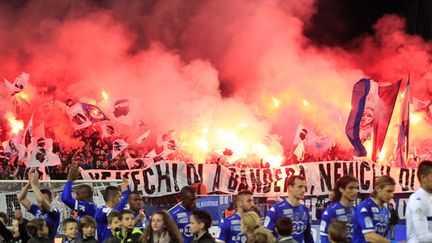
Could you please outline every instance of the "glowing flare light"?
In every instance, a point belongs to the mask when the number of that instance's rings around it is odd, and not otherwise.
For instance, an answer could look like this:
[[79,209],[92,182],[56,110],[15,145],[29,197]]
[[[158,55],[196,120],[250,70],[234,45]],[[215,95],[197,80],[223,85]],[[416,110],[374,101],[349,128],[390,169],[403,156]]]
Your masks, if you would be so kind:
[[17,134],[24,129],[24,122],[21,120],[16,120],[16,117],[12,114],[7,112],[6,117],[9,123],[10,128],[11,128],[10,132],[13,134]]
[[104,100],[108,100],[109,99],[109,95],[108,94],[104,89],[101,93],[102,96]]

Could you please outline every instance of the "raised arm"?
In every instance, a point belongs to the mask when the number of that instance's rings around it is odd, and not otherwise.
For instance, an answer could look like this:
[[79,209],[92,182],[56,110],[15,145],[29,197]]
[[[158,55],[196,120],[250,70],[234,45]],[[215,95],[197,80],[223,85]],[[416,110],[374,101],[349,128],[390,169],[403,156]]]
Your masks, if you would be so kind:
[[27,195],[29,187],[30,187],[30,183],[27,183],[21,190],[19,194],[18,195],[18,200],[22,206],[23,205],[27,210],[29,210],[32,204],[30,200],[27,199]]
[[41,208],[42,208],[47,212],[51,212],[51,207],[50,203],[43,195],[38,186],[39,178],[37,171],[34,172],[32,171],[29,172],[30,183],[36,197],[36,198],[40,204]]

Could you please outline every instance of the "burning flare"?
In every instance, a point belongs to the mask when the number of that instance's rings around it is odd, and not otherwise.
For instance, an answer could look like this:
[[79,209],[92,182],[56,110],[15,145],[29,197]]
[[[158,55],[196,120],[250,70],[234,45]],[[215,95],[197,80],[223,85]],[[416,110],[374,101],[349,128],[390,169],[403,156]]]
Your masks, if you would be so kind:
[[13,114],[8,112],[7,114],[6,112],[6,117],[9,123],[10,129],[11,127],[10,133],[13,134],[17,134],[21,131],[24,130],[24,122],[21,120],[16,120],[16,118]]

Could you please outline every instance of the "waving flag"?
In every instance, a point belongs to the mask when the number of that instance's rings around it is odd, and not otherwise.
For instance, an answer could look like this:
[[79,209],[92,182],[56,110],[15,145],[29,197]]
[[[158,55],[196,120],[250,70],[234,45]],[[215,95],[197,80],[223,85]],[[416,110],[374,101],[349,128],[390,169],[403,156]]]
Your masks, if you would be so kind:
[[110,113],[110,117],[119,122],[128,125],[132,125],[136,118],[138,114],[140,106],[140,100],[137,98],[121,98],[119,99],[114,99],[111,105]]
[[33,138],[32,141],[31,145],[29,147],[30,152],[29,161],[27,167],[34,167],[53,166],[61,164],[60,157],[52,152],[53,148],[53,141],[52,139],[40,137],[41,138]]
[[68,107],[66,108],[69,118],[72,123],[72,125],[76,131],[80,129],[85,128],[92,125],[92,123],[90,119],[87,116],[81,105],[82,104],[77,103],[70,107]]
[[353,87],[351,103],[351,109],[346,126],[346,134],[350,142],[354,148],[354,156],[359,157],[363,157],[367,155],[367,152],[363,144],[365,140],[369,139],[372,129],[373,125],[374,115],[376,105],[378,97],[377,92],[377,86],[376,82],[363,78],[356,83]]
[[16,77],[14,83],[10,83],[5,77],[4,80],[4,81],[6,88],[11,96],[12,96],[23,91],[23,90],[27,84],[30,77],[31,76],[27,73],[23,72],[20,76]]
[[149,129],[136,139],[136,143],[139,144],[141,144],[144,140],[148,138],[151,132],[151,129]]
[[110,120],[108,118],[102,111],[99,107],[86,103],[82,103],[81,105],[83,110],[90,121],[94,123],[106,120]]
[[306,138],[307,137],[308,129],[302,125],[298,125],[298,126],[295,137],[293,143],[293,149],[295,146],[295,149],[293,151],[293,155],[295,156],[295,160],[299,162],[303,161],[304,159],[305,153],[304,142],[303,142]]
[[410,120],[409,116],[410,110],[410,78],[408,81],[404,94],[403,100],[401,104],[401,119],[399,127],[398,140],[396,151],[396,156],[395,161],[396,165],[401,167],[405,167],[405,163],[408,159],[409,149],[409,126]]
[[379,86],[378,91],[379,99],[377,104],[376,115],[374,121],[374,128],[373,126],[374,135],[372,153],[372,160],[377,161],[383,146],[388,128],[393,112],[395,103],[397,98],[401,82],[401,79],[393,84],[384,86]]
[[116,158],[129,144],[123,139],[116,139],[113,143],[113,147],[112,158]]
[[22,138],[22,142],[21,143],[25,145],[26,148],[31,142],[33,135],[33,113],[32,115],[27,126],[25,130]]
[[117,136],[117,131],[116,133],[115,129],[113,125],[106,124],[104,124],[100,126],[102,131],[102,137],[105,138],[116,136]]

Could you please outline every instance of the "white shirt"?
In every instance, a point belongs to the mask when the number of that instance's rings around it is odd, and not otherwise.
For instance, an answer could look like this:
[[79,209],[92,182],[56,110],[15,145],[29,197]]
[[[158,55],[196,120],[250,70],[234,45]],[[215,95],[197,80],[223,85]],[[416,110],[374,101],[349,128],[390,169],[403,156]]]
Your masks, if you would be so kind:
[[408,201],[406,212],[407,238],[407,243],[432,242],[432,194],[427,192],[422,188],[413,193],[410,197]]

